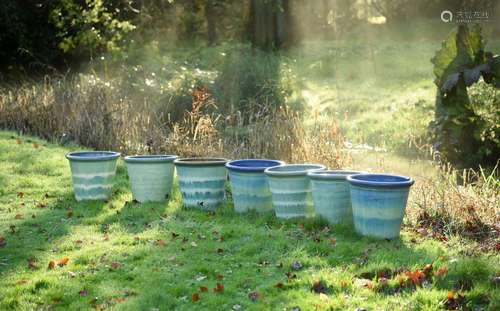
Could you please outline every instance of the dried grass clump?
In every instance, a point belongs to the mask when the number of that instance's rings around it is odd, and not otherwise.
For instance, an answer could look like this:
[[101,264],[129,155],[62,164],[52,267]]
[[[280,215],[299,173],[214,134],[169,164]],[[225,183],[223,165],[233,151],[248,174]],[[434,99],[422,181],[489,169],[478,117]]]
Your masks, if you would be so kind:
[[470,170],[454,170],[450,165],[440,169],[437,177],[419,180],[412,189],[408,213],[408,218],[414,228],[423,228],[430,229],[429,234],[442,240],[451,235],[461,235],[481,243],[484,248],[491,250],[500,246],[500,182],[497,174],[498,167],[494,168],[488,175],[483,168],[478,171]]
[[214,98],[206,87],[195,87],[191,93],[192,103],[190,110],[184,111],[184,117],[178,121],[168,121],[170,116],[159,107],[154,107],[149,103],[147,95],[139,100],[136,96],[132,100],[120,87],[119,81],[109,80],[104,81],[93,75],[82,75],[76,78],[55,80],[47,79],[41,84],[26,84],[13,88],[0,90],[0,127],[33,134],[63,143],[71,141],[91,148],[117,150],[125,154],[138,153],[170,153],[185,156],[224,156],[230,158],[270,158],[281,159],[287,162],[313,162],[326,164],[332,168],[339,168],[347,163],[343,150],[343,139],[335,123],[304,129],[303,121],[298,112],[287,107],[276,107],[254,103],[255,111],[249,116],[237,111],[229,115],[220,115]]
[[235,135],[233,140],[235,157],[243,155],[250,158],[261,157],[280,159],[289,163],[320,163],[325,164],[330,168],[340,168],[350,165],[351,161],[344,149],[344,139],[334,121],[328,123],[316,124],[310,128],[305,128],[300,113],[287,107],[282,106],[267,112],[255,115],[250,119],[250,123],[246,128],[246,135]]

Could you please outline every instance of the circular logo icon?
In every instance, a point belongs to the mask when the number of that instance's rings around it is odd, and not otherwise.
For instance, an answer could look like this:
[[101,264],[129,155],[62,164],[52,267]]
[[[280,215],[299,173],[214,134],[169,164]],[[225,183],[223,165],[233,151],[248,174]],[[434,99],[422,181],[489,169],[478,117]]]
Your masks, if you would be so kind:
[[446,23],[451,22],[453,18],[453,14],[452,12],[448,10],[445,10],[441,12],[441,20]]

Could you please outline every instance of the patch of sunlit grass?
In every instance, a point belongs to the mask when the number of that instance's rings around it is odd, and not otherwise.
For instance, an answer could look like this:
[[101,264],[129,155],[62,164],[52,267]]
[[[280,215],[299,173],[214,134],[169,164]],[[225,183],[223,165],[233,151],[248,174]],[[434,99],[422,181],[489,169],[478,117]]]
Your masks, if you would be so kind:
[[[383,241],[360,237],[347,226],[327,226],[323,221],[314,219],[307,220],[279,221],[270,214],[235,215],[229,200],[215,214],[182,209],[179,191],[175,188],[172,200],[167,204],[137,204],[132,201],[125,169],[120,162],[112,198],[107,202],[76,202],[72,195],[70,172],[63,154],[81,147],[73,145],[64,148],[41,140],[8,132],[0,132],[0,235],[3,239],[0,248],[0,308],[4,310],[113,308],[121,310],[152,309],[167,310],[220,309],[240,309],[251,310],[300,308],[307,311],[310,307],[348,309],[357,308],[440,308],[450,290],[465,296],[465,300],[471,307],[497,307],[496,289],[489,279],[497,275],[498,255],[481,255],[467,260],[456,250],[445,243],[403,231],[401,240]],[[439,274],[425,277],[425,285],[400,284],[398,280],[408,273],[421,269],[430,263]],[[387,271],[388,287],[383,287],[379,271]],[[30,167],[22,172],[11,168],[23,166]],[[55,174],[45,174],[49,167]],[[48,267],[51,260],[55,263],[53,268]],[[59,265],[66,257],[70,260]]]

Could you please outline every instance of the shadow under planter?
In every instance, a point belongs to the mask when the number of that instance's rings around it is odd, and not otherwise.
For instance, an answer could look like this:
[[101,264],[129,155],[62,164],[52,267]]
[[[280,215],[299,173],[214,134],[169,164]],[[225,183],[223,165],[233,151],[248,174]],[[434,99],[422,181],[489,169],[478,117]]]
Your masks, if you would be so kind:
[[324,165],[310,164],[288,164],[283,166],[272,167],[265,170],[271,193],[272,193],[272,201],[276,217],[284,219],[299,217],[310,217],[314,216],[314,211],[311,193],[310,181],[306,174],[311,171],[326,169]]
[[319,171],[309,172],[308,175],[311,181],[312,195],[316,214],[326,219],[329,223],[334,224],[344,223],[345,224],[352,224],[352,212],[350,196],[350,186],[346,179],[350,175],[366,173],[365,172],[341,170],[326,170],[324,171]]
[[228,160],[223,158],[181,158],[174,161],[177,172],[178,180],[184,207],[197,208],[205,210],[212,210],[222,204],[225,194],[225,189],[224,187],[227,176],[225,165]]
[[390,239],[399,237],[401,224],[403,219],[410,187],[415,181],[409,177],[395,175],[375,174],[348,175],[347,179],[350,184],[353,216],[355,229],[359,234],[374,237]]
[[88,200],[105,200],[109,199],[114,183],[114,179],[116,172],[116,162],[121,153],[109,151],[83,151],[79,152],[71,152],[65,155],[69,161],[72,175],[74,193],[77,201]]
[[131,182],[131,186],[134,199],[142,203],[145,202],[162,202],[166,200],[170,197],[173,182],[174,166],[174,160],[178,157],[174,155],[139,155],[135,156],[128,156],[124,158],[126,164],[129,177]]
[[259,212],[263,212],[272,211],[272,202],[271,195],[264,171],[266,168],[283,165],[283,161],[263,159],[244,159],[227,162],[225,167],[228,169],[232,195],[234,203],[234,208],[237,213],[243,213],[253,209]]

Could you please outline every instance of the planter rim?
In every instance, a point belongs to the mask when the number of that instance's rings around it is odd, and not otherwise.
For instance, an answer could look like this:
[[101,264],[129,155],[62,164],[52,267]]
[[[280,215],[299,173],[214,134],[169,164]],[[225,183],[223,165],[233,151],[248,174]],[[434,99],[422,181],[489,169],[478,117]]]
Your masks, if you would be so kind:
[[267,176],[279,177],[294,176],[306,176],[308,172],[313,171],[325,170],[326,166],[319,164],[313,164],[308,163],[304,164],[287,164],[279,166],[271,167],[267,168],[264,172]]
[[311,179],[316,180],[346,180],[348,176],[353,175],[363,174],[367,174],[368,173],[364,171],[346,170],[324,170],[322,171],[312,171],[307,174]]
[[114,160],[118,158],[121,154],[119,152],[109,151],[76,151],[74,152],[70,152],[66,154],[66,158],[71,161],[79,161],[83,162],[102,161]]
[[176,159],[179,158],[175,155],[135,155],[131,156],[127,156],[123,158],[124,161],[128,163],[165,163],[172,162]]
[[233,171],[248,172],[264,172],[265,169],[276,166],[281,166],[285,164],[285,162],[279,160],[265,159],[241,159],[239,160],[235,160],[225,163],[226,168]]
[[356,175],[351,175],[347,177],[347,180],[351,185],[368,187],[373,188],[381,187],[384,188],[400,188],[409,187],[414,184],[414,180],[410,177],[398,175],[386,174],[360,174]]
[[224,158],[206,157],[195,157],[191,158],[178,158],[174,160],[174,164],[177,166],[224,166],[228,161],[229,160]]

